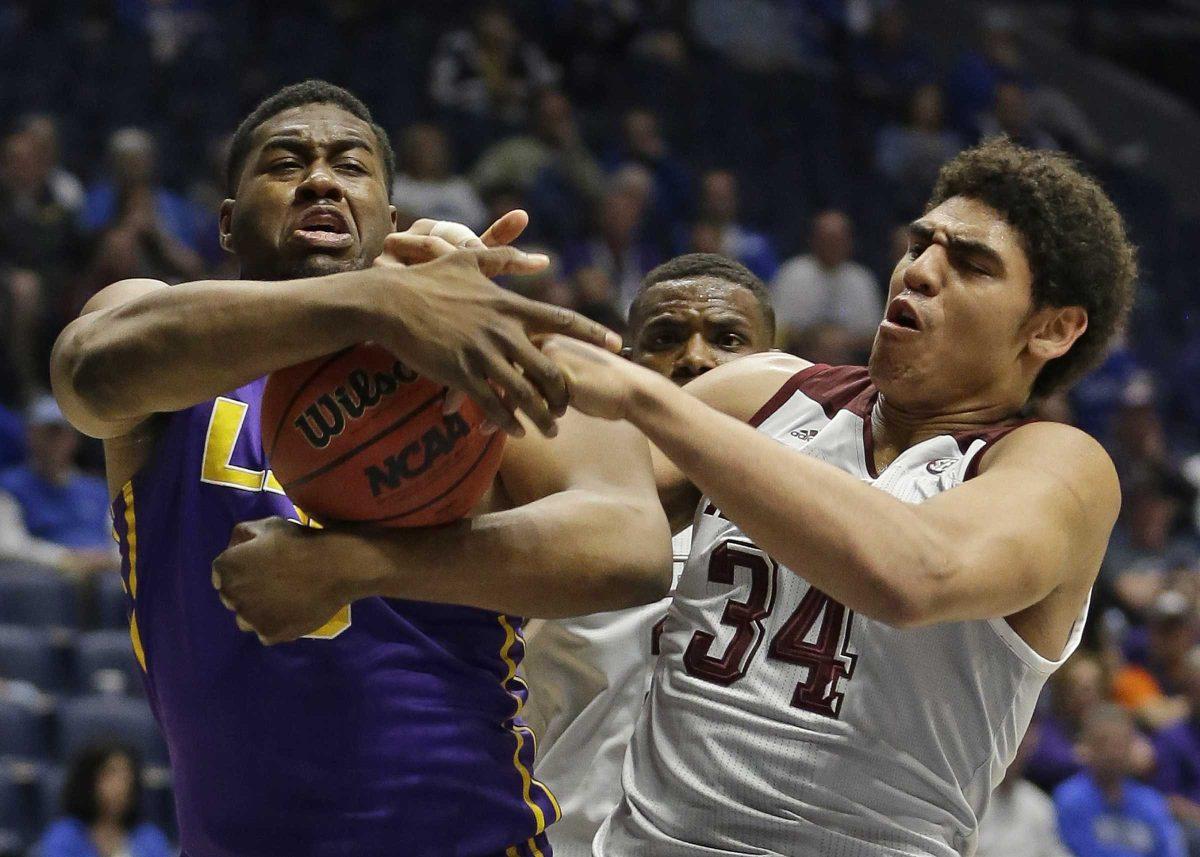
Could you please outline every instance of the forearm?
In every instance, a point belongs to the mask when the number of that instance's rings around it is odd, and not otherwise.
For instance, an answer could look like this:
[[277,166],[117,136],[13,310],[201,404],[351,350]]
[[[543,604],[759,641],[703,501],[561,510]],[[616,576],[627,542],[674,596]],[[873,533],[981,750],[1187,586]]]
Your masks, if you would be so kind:
[[54,360],[72,391],[99,418],[113,421],[181,409],[237,387],[275,369],[338,350],[367,337],[366,295],[362,289],[363,271],[318,278],[275,282],[233,281],[199,281],[156,290],[128,302],[86,314],[69,325],[56,343]]
[[671,563],[670,536],[661,508],[645,508],[582,490],[570,490],[509,510],[487,514],[444,527],[420,531],[389,531],[348,528],[321,534],[329,561],[354,573],[349,600],[371,595],[465,605],[528,617],[556,618],[628,607],[662,598],[669,588]]
[[863,614],[898,624],[909,623],[920,599],[922,580],[935,579],[943,561],[923,522],[911,507],[814,458],[797,453],[747,425],[704,405],[663,379],[654,378],[637,387],[629,407],[629,419],[727,516],[763,549],[832,598]]

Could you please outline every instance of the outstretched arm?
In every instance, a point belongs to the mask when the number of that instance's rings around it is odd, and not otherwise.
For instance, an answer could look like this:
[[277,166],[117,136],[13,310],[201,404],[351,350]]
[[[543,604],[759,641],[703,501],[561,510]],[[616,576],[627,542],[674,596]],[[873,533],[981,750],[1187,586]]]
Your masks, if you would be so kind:
[[[919,505],[906,504],[832,466],[784,446],[650,372],[593,348],[556,338],[545,346],[567,377],[574,406],[594,415],[630,421],[763,549],[831,597],[866,615],[904,627],[946,621],[1009,616],[1035,604],[1062,587],[1082,599],[1099,565],[1120,503],[1114,467],[1098,444],[1074,429],[1056,424],[1035,424],[1014,431],[985,456],[977,478]],[[740,401],[747,360],[707,373],[711,400]],[[743,402],[742,411],[763,404],[760,393],[756,402]]]
[[[566,409],[565,390],[557,370],[529,343],[528,335],[556,328],[610,347],[620,347],[614,333],[566,309],[541,304],[500,289],[487,277],[541,267],[545,261],[508,247],[486,247],[476,238],[474,244],[419,265],[381,264],[364,270],[282,282],[204,281],[169,287],[155,280],[124,280],[99,292],[56,341],[51,366],[54,391],[67,417],[83,432],[103,439],[123,436],[152,414],[186,408],[278,369],[367,340],[378,341],[420,373],[472,395],[495,424],[517,434],[523,431],[512,412],[519,406],[542,431],[550,431],[554,416]],[[384,256],[399,255],[413,244],[437,244],[438,236],[396,234],[389,237]],[[509,395],[504,402],[489,381]]]
[[668,591],[671,565],[670,532],[656,497],[646,440],[633,428],[570,413],[562,419],[559,434],[553,441],[532,433],[508,444],[501,473],[502,488],[514,507],[437,528],[383,530],[350,525],[314,530],[273,518],[237,526],[229,547],[213,564],[213,580],[227,606],[237,612],[239,624],[271,643],[291,640],[317,629],[344,604],[371,595],[466,605],[522,616],[552,618],[615,609],[656,600]]

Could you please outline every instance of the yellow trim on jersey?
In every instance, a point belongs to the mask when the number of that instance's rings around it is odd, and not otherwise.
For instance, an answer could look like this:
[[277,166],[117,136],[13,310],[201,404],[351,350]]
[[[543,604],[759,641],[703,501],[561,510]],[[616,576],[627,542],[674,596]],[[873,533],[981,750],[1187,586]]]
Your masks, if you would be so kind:
[[137,589],[137,575],[136,523],[132,480],[123,486],[122,493],[125,506],[126,540],[128,549],[129,571],[129,590],[132,597],[136,599]]
[[[548,788],[542,783],[533,778],[530,772],[520,760],[520,754],[524,745],[523,730],[533,734],[527,727],[513,725],[513,734],[516,739],[513,761],[522,781],[523,799],[534,815],[536,823],[536,834],[542,833],[547,825],[545,814],[532,798],[531,789],[534,784],[548,796],[555,811],[555,818],[551,821],[561,818],[561,810],[556,799]],[[505,639],[500,651],[500,656],[507,668],[507,673],[502,683],[506,691],[508,684],[516,676],[517,666],[510,653],[511,648],[518,636],[506,615],[498,614],[497,620],[505,632]],[[520,697],[514,695],[517,706],[513,718],[519,715],[523,704]]]
[[[122,488],[122,495],[125,506],[126,540],[129,568],[127,592],[133,600],[137,596],[137,547],[135,507],[132,481],[128,481]],[[130,635],[135,656],[142,670],[146,672],[146,663],[144,650],[137,621],[135,604],[130,613]]]
[[137,622],[135,611],[131,611],[130,628],[130,632],[134,653],[143,672],[147,671],[144,651]]

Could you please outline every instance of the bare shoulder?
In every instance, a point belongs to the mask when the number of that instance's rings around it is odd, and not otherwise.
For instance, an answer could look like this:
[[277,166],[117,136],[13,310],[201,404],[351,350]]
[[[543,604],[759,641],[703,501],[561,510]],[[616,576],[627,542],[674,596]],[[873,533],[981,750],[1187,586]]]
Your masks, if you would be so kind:
[[1020,427],[999,440],[981,462],[980,475],[1003,472],[1028,476],[1040,473],[1060,483],[1078,499],[1082,507],[1101,517],[1115,519],[1120,506],[1120,490],[1115,466],[1105,449],[1094,439],[1083,431],[1068,425],[1050,422],[1036,422]]
[[108,309],[138,298],[157,290],[169,287],[166,283],[158,280],[143,278],[133,278],[115,282],[96,293],[83,307],[80,315],[85,315],[99,310]]
[[743,421],[749,420],[794,374],[813,365],[810,361],[781,352],[767,352],[760,354],[747,356],[723,365],[687,384],[684,389],[713,408]]

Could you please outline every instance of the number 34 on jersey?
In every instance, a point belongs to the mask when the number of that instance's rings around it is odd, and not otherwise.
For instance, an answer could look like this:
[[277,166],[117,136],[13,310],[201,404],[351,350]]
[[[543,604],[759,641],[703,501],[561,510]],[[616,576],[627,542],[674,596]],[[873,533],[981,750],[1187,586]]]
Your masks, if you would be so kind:
[[[853,679],[857,657],[850,649],[853,613],[782,566],[747,539],[740,537],[719,538],[708,553],[691,559],[701,561],[699,569],[689,564],[679,588],[691,590],[678,602],[682,619],[701,626],[690,635],[682,652],[683,669],[693,678],[730,688],[762,671],[761,678],[796,675],[790,706],[829,718],[838,718],[848,685]],[[735,592],[727,597],[715,596],[724,587],[733,587]],[[794,671],[770,668],[784,665],[802,668]],[[693,575],[706,575],[706,580],[686,580]],[[702,589],[708,597],[693,598]],[[699,616],[689,615],[699,608]],[[675,615],[667,621],[674,625]]]

